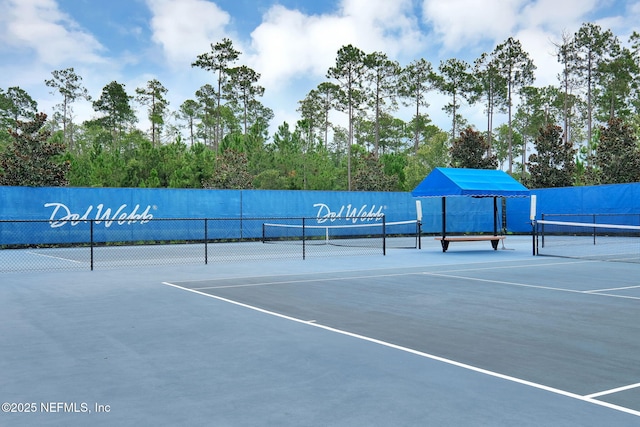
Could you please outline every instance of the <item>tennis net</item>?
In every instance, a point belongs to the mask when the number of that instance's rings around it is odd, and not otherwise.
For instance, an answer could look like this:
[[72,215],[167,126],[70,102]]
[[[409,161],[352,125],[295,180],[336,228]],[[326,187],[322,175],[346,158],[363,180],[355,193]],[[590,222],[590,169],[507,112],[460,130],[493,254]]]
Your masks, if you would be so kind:
[[540,220],[536,222],[534,241],[537,255],[625,262],[640,263],[640,225],[618,224],[613,223],[575,222],[547,220]]
[[[266,243],[282,243],[316,245],[328,245],[350,247],[410,248],[420,248],[420,223],[416,220],[389,222],[383,221],[372,223],[346,223],[326,225],[317,223],[316,219],[307,219],[301,218],[294,223],[288,222],[275,222],[263,223],[262,241]],[[334,218],[340,222],[351,222],[353,218]]]

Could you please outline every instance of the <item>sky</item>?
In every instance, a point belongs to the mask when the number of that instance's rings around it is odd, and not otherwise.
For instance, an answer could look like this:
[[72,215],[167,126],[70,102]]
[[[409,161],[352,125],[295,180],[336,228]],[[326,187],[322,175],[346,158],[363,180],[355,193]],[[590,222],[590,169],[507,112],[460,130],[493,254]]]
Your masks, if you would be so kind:
[[[202,86],[217,81],[211,73],[191,66],[199,54],[211,51],[211,45],[229,37],[241,55],[236,65],[248,65],[261,75],[259,84],[266,89],[261,102],[275,112],[272,131],[286,120],[292,128],[298,119],[298,102],[320,83],[327,81],[326,71],[334,65],[339,47],[351,44],[366,53],[382,52],[403,66],[422,57],[436,68],[443,61],[454,57],[471,63],[484,52],[490,52],[509,37],[519,40],[536,65],[536,86],[557,85],[558,65],[553,44],[560,42],[563,34],[574,34],[584,22],[592,22],[610,30],[625,43],[633,30],[640,31],[640,0],[152,0],[0,0],[0,89],[19,86],[38,102],[38,110],[50,114],[62,98],[43,83],[52,77],[52,71],[73,67],[94,100],[99,98],[103,87],[113,81],[123,84],[130,95],[153,79],[159,80],[168,91],[169,108],[175,111],[187,99],[195,99],[195,92]],[[434,123],[444,129],[450,128],[451,119],[441,110],[448,99],[432,91],[427,112]],[[88,101],[74,103],[75,123],[97,117]],[[461,110],[469,122],[482,130],[485,121],[481,106]],[[138,127],[145,128],[144,107],[139,107],[141,115]]]

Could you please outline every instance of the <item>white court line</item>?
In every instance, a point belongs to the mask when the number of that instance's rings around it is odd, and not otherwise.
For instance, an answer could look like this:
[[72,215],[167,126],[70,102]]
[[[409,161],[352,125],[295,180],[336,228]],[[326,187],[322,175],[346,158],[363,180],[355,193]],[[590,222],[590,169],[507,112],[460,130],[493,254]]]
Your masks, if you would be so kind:
[[187,288],[168,282],[161,282],[165,285],[197,294],[273,316],[314,327],[387,347],[405,352],[429,359],[501,379],[524,385],[556,394],[615,410],[640,417],[640,411],[636,411],[631,409],[601,401],[585,396],[536,383],[526,380],[502,374],[456,361],[376,339],[320,324],[314,321],[307,321],[236,301],[214,295],[209,294],[196,290]]
[[640,288],[640,284],[635,286],[631,286],[614,288],[610,288],[594,290],[584,291],[584,293],[591,293],[606,292],[620,290],[633,289]]
[[[418,275],[427,275],[483,282],[538,289],[548,290],[581,294],[586,294],[626,299],[640,300],[640,297],[601,293],[605,291],[619,290],[633,288],[640,288],[640,285],[631,287],[596,290],[590,290],[586,291],[514,282],[469,277],[447,274],[453,272],[478,271],[484,270],[509,269],[527,267],[532,265],[513,265],[511,266],[496,266],[492,267],[446,270],[439,272],[430,272],[422,271],[402,273],[364,275],[358,276],[349,276],[348,279],[368,279],[373,278]],[[316,279],[296,280],[266,282],[249,284],[197,287],[190,289],[201,290],[251,287],[265,286],[283,284],[307,283],[337,280],[345,278],[330,276]],[[590,263],[594,261],[580,261],[578,262],[548,263],[535,265],[554,265],[563,264]],[[247,277],[231,277],[229,278],[213,279],[214,281],[248,279]],[[330,275],[345,272],[339,272],[319,272],[314,274],[321,274]],[[272,277],[272,275],[267,276],[254,276],[248,278]],[[372,270],[352,270],[347,272],[370,271]],[[293,272],[290,276],[302,275]],[[200,281],[208,281],[204,279]]]
[[[376,275],[354,276],[329,277],[314,279],[293,280],[285,281],[264,282],[252,284],[228,285],[218,286],[189,288],[196,290],[221,289],[231,288],[254,287],[273,285],[307,283],[327,281],[336,281],[344,279],[364,279],[373,278],[390,277],[414,275],[424,274],[421,272],[414,272],[412,273],[400,273]],[[237,278],[229,279],[230,280],[237,280]],[[243,280],[247,278],[239,278]]]
[[[193,280],[187,280],[191,283],[219,281],[233,279],[246,279],[268,277],[279,276],[277,277],[300,276],[305,276],[323,274],[335,274],[346,273],[365,272],[405,269],[422,269],[428,267],[447,267],[452,265],[450,264],[433,264],[435,265],[423,266],[417,266],[413,265],[409,266],[372,268],[347,270],[332,270],[308,272],[297,272],[278,274],[270,274],[247,276],[231,276],[215,278],[209,278]],[[481,265],[491,264],[491,262],[478,262],[476,263],[466,263],[469,264],[483,264]],[[495,263],[504,263],[500,261],[495,261]],[[554,265],[552,264],[542,264],[545,265]],[[504,267],[495,267],[499,269]]]
[[594,263],[600,261],[588,260],[575,260],[577,261],[559,262],[555,262],[539,264],[523,264],[504,266],[493,266],[481,268],[468,268],[449,270],[443,270],[438,273],[460,272],[471,271],[494,270],[505,269],[524,268],[533,267],[537,268],[543,266],[568,265],[566,264],[574,265],[572,264]]
[[[279,277],[326,274],[354,273],[359,272],[370,272],[390,270],[407,269],[420,269],[444,267],[451,267],[457,265],[450,263],[445,263],[441,264],[435,264],[419,266],[415,265],[402,266],[344,270],[334,270],[306,272],[297,272],[278,274],[270,274],[247,276],[230,276],[215,278],[211,278],[188,280],[189,283],[206,282],[210,282],[234,279],[246,279],[277,276]],[[485,265],[498,264],[493,267],[474,268],[457,270],[445,270],[448,271],[469,271],[493,269],[503,269],[542,266],[547,266],[571,264],[586,263],[597,263],[603,261],[597,260],[570,260],[568,261],[562,261],[548,262],[537,264],[521,264],[506,266],[504,261],[488,261],[467,262],[466,265]],[[415,273],[418,274],[423,272],[421,271]],[[530,257],[535,260],[536,257]]]
[[60,257],[43,254],[37,253],[38,252],[27,251],[27,253],[42,257],[54,259],[58,260],[71,262],[81,264],[85,264],[88,262],[84,261],[79,261],[67,258]]
[[[343,270],[333,271],[320,271],[309,273],[291,273],[276,275],[279,277],[284,277],[318,275],[327,275],[327,277],[316,279],[297,280],[270,282],[265,282],[254,284],[230,285],[203,287],[195,287],[190,289],[203,290],[243,287],[262,286],[277,284],[298,283],[303,282],[303,283],[328,280],[337,280],[345,278],[345,276],[340,276],[334,277],[329,275],[338,275],[346,273],[369,272],[403,269],[418,269],[424,267],[409,266],[411,267],[384,267],[376,269]],[[436,273],[431,273],[420,271],[401,273],[379,274],[360,276],[349,276],[348,279],[355,279],[425,274],[438,274],[454,272],[476,271],[500,269],[511,269],[518,268],[560,265],[598,262],[591,260],[573,261],[555,262],[539,264],[520,264],[508,266],[503,265],[478,268],[471,268],[450,270],[446,270]],[[268,275],[248,276],[233,276],[210,279],[188,280],[189,284],[190,283],[253,279],[267,277],[274,277],[273,273]],[[426,267],[447,267],[452,266],[449,264],[437,264]],[[487,262],[478,262],[477,264],[487,265]]]
[[582,291],[562,288],[526,284],[514,282],[502,281],[490,279],[485,279],[454,275],[447,274],[441,273],[425,272],[422,274],[450,278],[451,278],[489,283],[501,284],[522,287],[541,289],[573,293],[577,293],[581,294],[585,292]]
[[596,293],[593,291],[584,291],[561,288],[527,284],[514,282],[502,281],[490,279],[485,279],[454,275],[439,273],[424,272],[423,274],[427,275],[466,280],[488,283],[501,284],[513,286],[530,288],[572,293],[598,296],[602,296],[625,299],[640,300],[640,297],[601,293]]
[[583,292],[583,293],[591,295],[604,296],[614,298],[628,299],[635,300],[640,300],[640,297],[627,296],[623,295],[614,294],[602,293],[595,293]]
[[592,394],[584,396],[584,397],[589,398],[594,398],[619,392],[628,390],[640,387],[640,383],[635,383],[637,384],[633,384],[621,387]]

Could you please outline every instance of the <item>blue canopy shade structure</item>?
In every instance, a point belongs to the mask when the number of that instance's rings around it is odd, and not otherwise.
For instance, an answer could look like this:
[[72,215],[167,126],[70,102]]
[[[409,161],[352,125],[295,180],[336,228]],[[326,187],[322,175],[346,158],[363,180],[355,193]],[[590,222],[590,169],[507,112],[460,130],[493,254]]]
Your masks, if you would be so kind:
[[482,197],[529,197],[530,191],[525,187],[506,173],[499,170],[469,169],[456,168],[436,168],[411,192],[413,197],[446,197],[459,196]]
[[[498,237],[498,212],[497,197],[530,197],[530,191],[516,180],[506,173],[499,170],[469,169],[457,168],[436,168],[411,192],[412,196],[420,198],[433,197],[442,197],[442,236],[437,238],[441,242],[443,251],[447,250],[450,241],[461,241],[466,239],[447,237],[446,220],[446,197],[482,197],[493,198],[493,212],[494,220],[493,235],[486,238],[492,242],[493,249],[497,249],[498,240],[505,237]],[[473,238],[467,237],[466,240],[477,240],[481,238]],[[503,222],[506,222],[505,212],[503,212]]]

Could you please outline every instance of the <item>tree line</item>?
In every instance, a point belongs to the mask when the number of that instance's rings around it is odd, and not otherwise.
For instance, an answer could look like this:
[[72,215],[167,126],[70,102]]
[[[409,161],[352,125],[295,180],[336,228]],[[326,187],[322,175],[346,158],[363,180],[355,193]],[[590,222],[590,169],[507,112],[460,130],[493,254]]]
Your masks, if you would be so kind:
[[[564,34],[554,46],[561,69],[557,85],[541,87],[534,86],[536,66],[519,41],[511,37],[470,63],[452,57],[435,67],[424,57],[402,66],[382,52],[367,53],[350,44],[338,49],[335,64],[326,71],[326,79],[298,102],[299,119],[293,126],[285,122],[269,135],[273,111],[260,101],[266,89],[260,85],[260,74],[245,65],[237,65],[241,55],[230,39],[223,39],[193,61],[192,66],[210,72],[211,80],[173,111],[166,98],[168,89],[155,79],[129,93],[123,84],[113,81],[105,86],[97,99],[92,99],[73,68],[52,71],[52,78],[44,82],[60,100],[50,117],[38,112],[37,104],[21,87],[0,88],[0,125],[9,131],[0,135],[0,185],[58,185],[115,187],[234,188],[334,190],[410,191],[429,171],[438,166],[504,168],[531,188],[640,181],[638,134],[640,103],[640,35],[635,31],[624,44],[610,31],[588,22],[573,34]],[[425,111],[432,93],[444,94],[448,102],[442,107],[452,120],[447,130],[435,126]],[[91,102],[97,118],[74,124],[73,105],[83,99]],[[476,128],[461,113],[464,106],[482,106],[487,124]],[[138,108],[145,108],[151,128],[143,130],[136,127]],[[506,114],[506,123],[493,127],[494,114]],[[408,121],[398,117],[401,106],[412,113]],[[346,128],[338,124],[337,117],[346,117]]]

